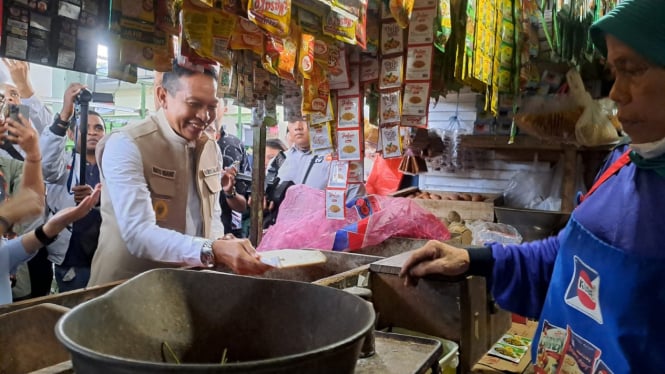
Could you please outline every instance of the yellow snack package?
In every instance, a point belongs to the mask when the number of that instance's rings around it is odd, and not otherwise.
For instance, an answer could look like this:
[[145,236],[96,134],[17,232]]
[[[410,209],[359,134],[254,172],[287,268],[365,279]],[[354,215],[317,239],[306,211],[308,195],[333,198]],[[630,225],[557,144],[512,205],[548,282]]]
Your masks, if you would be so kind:
[[300,40],[300,45],[298,57],[298,68],[304,79],[310,79],[314,63],[314,50],[315,40],[313,35],[302,32]]
[[340,14],[332,10],[330,10],[323,23],[323,33],[343,42],[354,45],[357,43],[356,38],[356,30],[357,20]]
[[231,37],[230,44],[230,48],[234,50],[250,50],[259,55],[263,55],[265,41],[264,38],[264,34],[258,26],[252,22],[243,18],[239,18],[239,22],[237,24],[234,32]]
[[329,100],[330,92],[326,74],[322,67],[318,63],[314,63],[311,78],[312,79],[304,79],[303,84],[302,107],[302,114],[314,114],[316,113],[324,115],[327,113],[327,108]]
[[182,17],[183,33],[189,44],[201,57],[209,58],[228,65],[230,64],[228,50],[229,42],[237,21],[238,17],[229,14],[217,9],[205,8],[198,7],[190,0],[185,0],[183,4]]
[[402,29],[407,28],[410,20],[414,5],[414,0],[390,0],[389,5],[390,12],[397,22]]
[[268,35],[266,37],[265,52],[263,56],[263,65],[266,70],[284,79],[295,80],[295,68],[298,49],[297,39],[300,35],[294,27],[292,34],[284,38],[276,36]]
[[[163,71],[170,70],[174,54],[173,41],[170,35],[157,28],[152,7],[147,11],[145,7],[135,7],[129,6],[129,0],[123,1],[114,1],[110,18],[110,30],[112,42],[118,56],[117,63],[119,75],[124,75],[124,65],[135,65],[146,69]],[[145,21],[152,18],[152,22]],[[128,77],[133,78],[130,72]]]
[[291,16],[291,0],[249,0],[247,12],[248,18],[258,26],[271,34],[282,36],[287,36],[290,30]]

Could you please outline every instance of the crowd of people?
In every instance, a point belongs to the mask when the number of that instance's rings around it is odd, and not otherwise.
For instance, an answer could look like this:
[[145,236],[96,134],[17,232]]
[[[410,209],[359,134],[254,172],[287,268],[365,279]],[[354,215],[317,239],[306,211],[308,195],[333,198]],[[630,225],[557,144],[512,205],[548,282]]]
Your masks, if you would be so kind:
[[[170,72],[155,74],[155,111],[144,120],[108,134],[103,117],[93,110],[88,110],[85,144],[81,144],[80,121],[74,118],[77,99],[86,86],[74,82],[64,91],[61,111],[55,114],[36,96],[31,84],[28,63],[4,59],[4,64],[11,77],[2,86],[4,107],[25,105],[27,117],[17,123],[5,117],[3,127],[23,126],[30,131],[32,143],[14,140],[3,134],[0,150],[3,208],[10,212],[0,215],[0,223],[6,224],[4,238],[10,242],[55,219],[66,224],[58,234],[43,240],[35,251],[24,246],[25,254],[2,261],[7,273],[6,285],[12,283],[12,295],[3,298],[2,303],[47,295],[53,291],[63,292],[128,278],[149,269],[167,266],[202,266],[223,265],[240,274],[259,274],[270,268],[261,262],[242,227],[248,220],[248,202],[251,191],[251,160],[241,140],[225,131],[222,122],[224,110],[223,100],[216,98],[215,69],[196,72],[177,66]],[[288,123],[288,146],[279,139],[269,139],[266,148],[266,170],[284,184],[306,184],[319,189],[325,188],[331,163],[330,157],[311,151],[309,144],[309,127],[304,120]],[[37,191],[41,209],[16,219],[9,210],[29,193],[25,190]],[[40,162],[40,183],[25,177],[35,166],[29,161],[38,158]],[[365,194],[362,185],[353,185],[347,195],[349,199]],[[272,202],[266,205],[266,214],[276,216],[277,207]],[[83,214],[79,207],[93,205]],[[41,183],[43,192],[30,186]],[[28,152],[36,148],[40,154],[33,156]],[[74,142],[74,148],[68,151],[67,142]]]

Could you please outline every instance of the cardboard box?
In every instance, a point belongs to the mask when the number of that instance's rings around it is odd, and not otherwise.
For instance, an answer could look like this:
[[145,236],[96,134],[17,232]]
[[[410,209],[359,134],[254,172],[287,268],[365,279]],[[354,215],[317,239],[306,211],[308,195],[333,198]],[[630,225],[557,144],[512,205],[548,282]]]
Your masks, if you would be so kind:
[[[493,356],[486,354],[472,367],[471,373],[478,374],[485,374],[508,373],[521,374],[527,372],[531,365],[531,351],[533,347],[533,343],[527,352],[520,362],[519,364],[515,363]],[[508,331],[510,333],[526,337],[533,338],[537,327],[537,322],[527,321],[527,324],[513,323]]]
[[[443,221],[448,215],[449,211],[457,211],[463,220],[482,220],[490,222],[494,222],[494,206],[499,206],[503,205],[503,194],[481,193],[483,194],[467,192],[471,195],[482,195],[485,199],[481,201],[447,200],[445,198],[465,193],[465,192],[424,191],[442,196],[442,200],[437,200],[414,198],[413,200],[422,207],[430,211],[438,218]],[[391,196],[398,197],[407,197],[421,191],[416,187],[411,187],[394,192]]]

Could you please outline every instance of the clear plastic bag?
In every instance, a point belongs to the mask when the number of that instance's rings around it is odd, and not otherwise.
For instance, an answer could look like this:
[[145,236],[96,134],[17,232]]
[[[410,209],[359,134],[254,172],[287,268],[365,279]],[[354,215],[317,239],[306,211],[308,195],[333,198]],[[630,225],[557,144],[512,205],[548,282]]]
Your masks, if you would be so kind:
[[503,244],[520,244],[523,239],[519,232],[512,226],[506,224],[489,222],[479,220],[467,223],[467,227],[472,231],[472,245],[477,246],[482,246],[488,243],[495,242]]
[[577,143],[586,146],[596,146],[616,143],[619,139],[618,133],[611,120],[613,113],[607,111],[603,108],[612,108],[604,102],[594,100],[586,90],[579,74],[574,68],[567,73],[566,77],[570,90],[570,94],[575,100],[584,110],[575,125],[575,136]]
[[617,130],[610,120],[612,113],[605,112],[602,102],[592,100],[585,109],[582,115],[576,124],[575,134],[578,143],[584,146],[596,146],[616,143],[620,140]]
[[533,166],[529,169],[516,172],[511,179],[508,186],[504,192],[504,202],[507,207],[518,208],[526,208],[533,209],[544,201],[550,196],[552,183],[552,173],[548,170],[543,172],[537,167],[538,159],[536,154]]

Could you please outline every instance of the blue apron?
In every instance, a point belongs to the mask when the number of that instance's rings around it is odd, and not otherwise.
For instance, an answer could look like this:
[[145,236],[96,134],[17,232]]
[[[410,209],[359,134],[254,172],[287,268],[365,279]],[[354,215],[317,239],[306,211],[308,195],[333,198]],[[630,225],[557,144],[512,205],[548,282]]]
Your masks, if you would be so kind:
[[547,295],[533,344],[533,358],[537,373],[587,373],[591,374],[650,373],[665,372],[665,333],[665,259],[653,259],[626,253],[600,240],[575,220],[571,218],[560,240],[560,246]]

